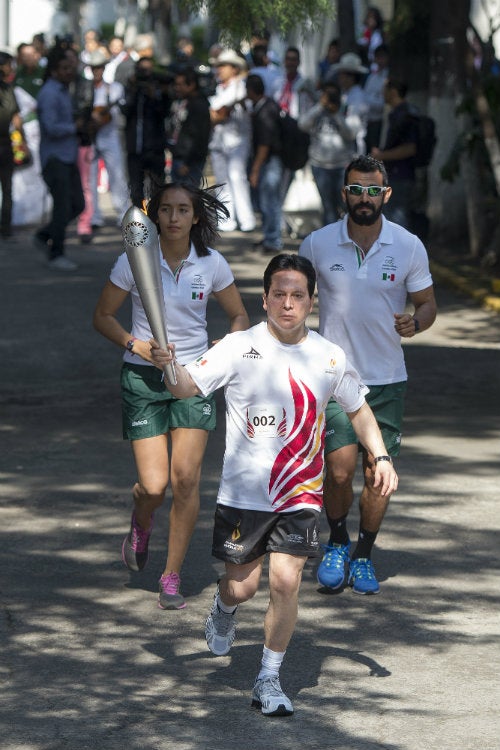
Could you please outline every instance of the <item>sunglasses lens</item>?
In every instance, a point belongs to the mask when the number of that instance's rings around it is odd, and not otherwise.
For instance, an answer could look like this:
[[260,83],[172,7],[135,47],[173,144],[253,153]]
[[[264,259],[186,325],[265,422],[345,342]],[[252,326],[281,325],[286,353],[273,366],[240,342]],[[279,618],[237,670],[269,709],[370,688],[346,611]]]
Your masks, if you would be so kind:
[[361,186],[357,185],[349,185],[351,186],[347,186],[349,193],[355,196],[361,196],[363,192],[363,188]]
[[380,195],[382,191],[382,188],[378,186],[369,186],[367,190],[369,196],[372,197],[376,197]]

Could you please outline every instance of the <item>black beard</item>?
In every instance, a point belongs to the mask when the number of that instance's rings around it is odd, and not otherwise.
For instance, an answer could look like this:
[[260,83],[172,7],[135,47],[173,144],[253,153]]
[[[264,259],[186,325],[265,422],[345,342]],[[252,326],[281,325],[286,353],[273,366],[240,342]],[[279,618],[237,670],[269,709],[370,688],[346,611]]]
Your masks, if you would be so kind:
[[[358,204],[353,206],[347,202],[348,213],[354,223],[360,226],[370,226],[376,223],[382,212],[383,204],[382,202],[379,208],[373,208],[372,204]],[[356,210],[363,207],[372,209],[372,212],[367,214],[359,214]]]

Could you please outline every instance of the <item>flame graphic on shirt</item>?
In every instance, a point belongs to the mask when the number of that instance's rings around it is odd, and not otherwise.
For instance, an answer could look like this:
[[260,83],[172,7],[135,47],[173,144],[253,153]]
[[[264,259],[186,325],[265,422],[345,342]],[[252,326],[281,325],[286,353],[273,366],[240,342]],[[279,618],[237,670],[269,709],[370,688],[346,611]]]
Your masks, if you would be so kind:
[[323,411],[318,416],[316,398],[303,382],[295,380],[289,369],[289,380],[293,398],[295,415],[292,427],[285,439],[285,444],[277,456],[271,471],[269,483],[269,493],[272,506],[281,510],[303,503],[322,505],[323,470],[324,466],[323,456],[325,419]]
[[247,408],[246,417],[246,424],[247,434],[250,438],[254,438],[255,436],[255,430],[249,418],[249,412]]

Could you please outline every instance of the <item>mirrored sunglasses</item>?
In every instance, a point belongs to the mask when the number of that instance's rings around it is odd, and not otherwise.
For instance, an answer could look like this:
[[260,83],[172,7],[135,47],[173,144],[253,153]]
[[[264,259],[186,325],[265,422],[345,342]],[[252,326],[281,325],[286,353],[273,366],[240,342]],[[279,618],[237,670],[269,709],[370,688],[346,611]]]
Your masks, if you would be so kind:
[[387,186],[379,186],[375,185],[369,186],[363,186],[355,184],[350,185],[345,185],[344,188],[349,194],[359,197],[365,192],[371,197],[377,197],[386,192],[388,188]]

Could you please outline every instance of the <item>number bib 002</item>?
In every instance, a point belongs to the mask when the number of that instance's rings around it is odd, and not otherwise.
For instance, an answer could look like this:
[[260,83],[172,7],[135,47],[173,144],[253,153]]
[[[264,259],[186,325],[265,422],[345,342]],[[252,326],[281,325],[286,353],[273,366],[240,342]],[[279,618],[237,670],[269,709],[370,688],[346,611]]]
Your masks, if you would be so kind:
[[286,421],[284,409],[282,407],[266,406],[256,406],[247,408],[247,432],[250,437],[264,437],[273,438],[279,436],[284,435],[286,431]]

